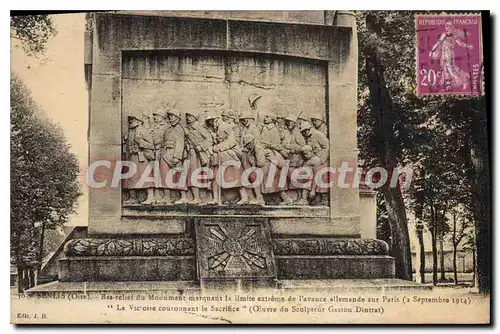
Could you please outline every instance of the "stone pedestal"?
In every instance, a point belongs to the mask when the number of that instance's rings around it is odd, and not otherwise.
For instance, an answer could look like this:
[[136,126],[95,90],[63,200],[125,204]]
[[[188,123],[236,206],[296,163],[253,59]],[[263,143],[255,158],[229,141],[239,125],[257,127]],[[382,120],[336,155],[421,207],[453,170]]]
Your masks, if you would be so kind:
[[[126,238],[109,237],[74,239],[67,243],[64,250],[66,257],[60,260],[60,281],[69,282],[98,281],[199,281],[202,287],[227,286],[253,287],[260,286],[275,286],[277,281],[285,279],[370,279],[394,277],[394,259],[388,256],[388,245],[381,240],[354,238],[330,238],[304,234],[299,236],[294,233],[273,233],[271,226],[277,220],[284,224],[288,221],[290,229],[301,221],[305,227],[310,223],[308,218],[287,217],[296,209],[262,208],[258,210],[249,210],[245,216],[223,215],[237,210],[234,206],[219,207],[219,215],[204,215],[214,207],[175,206],[165,215],[154,214],[162,207],[127,207],[129,217],[141,217],[146,221],[153,218],[179,221],[185,226],[184,234],[175,236],[166,235],[147,238],[130,235]],[[287,232],[284,227],[280,232]]]

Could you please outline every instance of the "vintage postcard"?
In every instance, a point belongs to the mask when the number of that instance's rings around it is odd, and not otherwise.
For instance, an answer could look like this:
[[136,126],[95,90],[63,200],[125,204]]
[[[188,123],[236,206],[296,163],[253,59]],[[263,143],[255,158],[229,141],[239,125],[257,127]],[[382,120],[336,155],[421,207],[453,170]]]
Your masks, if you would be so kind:
[[88,12],[63,14],[11,12],[10,136],[11,167],[10,266],[11,323],[18,324],[110,323],[115,324],[331,324],[442,324],[490,324],[491,227],[488,85],[483,76],[488,70],[485,33],[489,33],[489,12],[361,11],[157,11]]

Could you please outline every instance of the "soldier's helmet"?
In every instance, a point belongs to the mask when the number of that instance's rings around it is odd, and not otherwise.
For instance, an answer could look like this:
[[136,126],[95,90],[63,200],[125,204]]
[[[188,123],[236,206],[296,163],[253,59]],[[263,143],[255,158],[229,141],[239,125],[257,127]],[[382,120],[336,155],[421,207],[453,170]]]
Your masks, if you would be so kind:
[[165,112],[162,108],[160,108],[158,109],[151,114],[154,116],[159,116],[163,118],[166,118],[167,116]]
[[250,106],[252,110],[256,110],[257,108],[257,102],[262,96],[254,92],[255,93],[250,94],[248,98],[248,101]]
[[182,115],[180,110],[178,109],[171,109],[167,111],[167,115],[173,115],[179,118],[180,120],[182,117]]
[[284,120],[290,121],[296,123],[297,121],[297,116],[295,114],[291,113],[287,114],[284,118],[286,119]]
[[267,116],[274,119],[278,117],[277,116],[275,112],[273,111],[275,110],[264,110],[266,111],[262,111],[260,115],[261,115],[261,117]]
[[239,117],[240,121],[242,119],[254,119],[255,121],[255,113],[254,113],[250,111],[246,111]]
[[300,130],[301,132],[308,129],[311,129],[311,124],[309,122],[305,122],[301,124]]
[[326,123],[326,119],[325,115],[320,115],[319,114],[311,116],[311,120],[320,120],[324,123]]
[[129,115],[127,118],[128,118],[129,125],[135,127],[139,125],[144,123],[142,119],[138,118],[139,117]]
[[230,118],[234,120],[235,122],[236,118],[236,115],[234,111],[228,108],[224,108],[221,113],[221,116],[225,116]]
[[131,122],[135,121],[136,122],[142,122],[140,123],[144,122],[139,118],[135,116],[129,115],[128,117],[128,121]]
[[205,120],[207,121],[211,119],[215,119],[219,118],[219,116],[215,110],[211,110],[207,112]]
[[189,110],[185,112],[186,117],[188,115],[190,115],[196,118],[197,119],[199,119],[199,113],[197,111],[191,110]]
[[309,121],[309,120],[306,114],[302,109],[298,114],[297,118],[295,119],[300,120],[302,120]]

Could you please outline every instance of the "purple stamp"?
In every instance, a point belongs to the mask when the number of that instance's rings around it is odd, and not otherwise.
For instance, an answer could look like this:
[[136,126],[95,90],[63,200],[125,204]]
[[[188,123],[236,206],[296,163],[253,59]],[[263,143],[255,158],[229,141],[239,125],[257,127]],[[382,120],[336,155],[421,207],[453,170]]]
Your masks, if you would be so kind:
[[483,63],[482,54],[481,14],[444,14],[421,15],[417,13],[416,18],[417,68],[417,96],[436,95],[464,95],[477,96],[482,94],[483,87],[482,68]]

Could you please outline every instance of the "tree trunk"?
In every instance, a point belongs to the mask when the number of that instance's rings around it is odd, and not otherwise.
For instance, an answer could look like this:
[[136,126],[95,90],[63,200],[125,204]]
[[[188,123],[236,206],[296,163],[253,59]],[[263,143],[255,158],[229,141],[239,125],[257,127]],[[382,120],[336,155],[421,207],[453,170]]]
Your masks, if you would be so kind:
[[32,288],[32,287],[36,286],[35,275],[35,269],[33,268],[29,268],[28,270],[28,274],[29,280],[28,289]]
[[485,104],[482,102],[476,110],[472,109],[472,122],[471,141],[472,145],[471,152],[471,160],[474,168],[475,174],[473,185],[473,194],[474,210],[476,221],[475,231],[476,233],[477,275],[480,293],[490,293],[490,288],[491,248],[491,230],[490,232],[491,218],[490,181],[488,141],[487,135],[488,131]]
[[412,280],[411,252],[409,238],[405,207],[399,187],[392,188],[388,187],[382,191],[385,201],[391,229],[391,254],[395,259],[395,277],[405,280]]
[[38,262],[38,270],[41,270],[41,268],[43,260],[44,242],[45,224],[45,222],[42,222],[40,237],[39,245]]
[[453,249],[453,264],[454,280],[455,284],[458,284],[457,264],[457,246],[454,242]]
[[435,211],[435,207],[431,206],[431,222],[432,226],[431,231],[432,255],[433,259],[433,285],[436,286],[437,284],[437,270],[438,272],[437,265],[438,260],[437,257],[437,221]]
[[24,293],[25,288],[24,269],[22,266],[17,266],[17,273],[18,289],[18,293]]
[[[398,158],[393,149],[395,140],[394,135],[394,113],[399,112],[394,106],[391,95],[384,77],[385,69],[384,65],[376,48],[372,46],[368,46],[363,50],[365,54],[366,67],[368,78],[369,100],[370,110],[376,123],[374,127],[375,134],[380,140],[378,145],[374,149],[378,158],[378,163],[387,170],[391,171],[398,166]],[[397,278],[408,280],[412,280],[411,254],[406,214],[403,199],[401,193],[399,182],[395,188],[388,187],[381,190],[385,200],[391,231],[391,254],[395,259],[395,273]],[[373,15],[367,15],[366,19],[367,29],[377,35],[382,33],[381,25],[377,18]]]
[[445,281],[446,280],[445,273],[444,253],[443,240],[443,235],[441,234],[439,238],[439,242],[440,260],[440,279],[441,281]]
[[437,248],[436,228],[437,227],[433,227],[432,230],[431,237],[432,245],[433,265],[433,285],[437,286],[437,277],[438,267]]
[[456,213],[454,210],[453,215],[453,229],[452,233],[453,253],[453,265],[454,283],[458,285],[457,265],[457,248],[458,244],[456,240],[457,236],[456,237],[457,231]]
[[472,285],[473,287],[478,286],[477,277],[478,277],[477,273],[476,262],[476,252],[474,249],[472,253],[473,269],[473,276]]
[[425,282],[425,248],[423,240],[423,231],[419,231],[418,234],[419,247],[420,265],[420,283],[424,284]]

